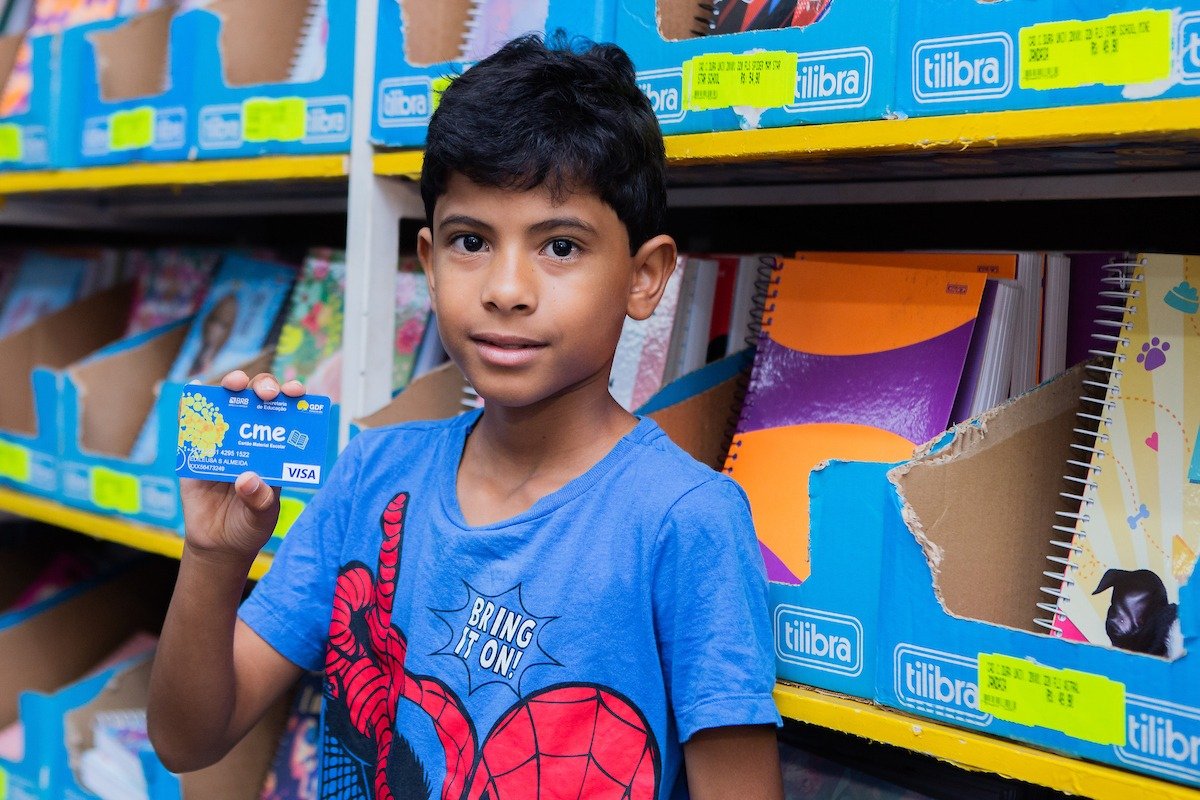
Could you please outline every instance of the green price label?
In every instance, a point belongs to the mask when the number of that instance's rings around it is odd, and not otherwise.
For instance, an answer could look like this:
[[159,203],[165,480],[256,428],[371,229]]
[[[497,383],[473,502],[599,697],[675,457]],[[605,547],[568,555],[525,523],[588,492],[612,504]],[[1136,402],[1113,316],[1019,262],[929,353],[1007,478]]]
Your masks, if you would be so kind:
[[154,143],[155,110],[151,107],[140,107],[133,109],[116,112],[109,116],[109,150],[115,152],[148,147]]
[[28,483],[30,476],[30,451],[25,447],[8,442],[0,441],[0,476],[21,483]]
[[8,772],[0,766],[0,800],[7,800],[8,796]]
[[0,162],[7,161],[20,161],[23,153],[21,128],[17,124],[0,124]]
[[243,130],[243,139],[247,142],[265,142],[272,141],[289,142],[302,140],[306,131],[307,109],[306,101],[299,97],[274,98],[251,98],[244,101],[242,110]]
[[280,514],[272,536],[283,537],[289,530],[306,506],[306,502],[290,497],[280,497]]
[[1042,90],[1078,87],[1097,84],[1113,86],[1146,83],[1169,78],[1172,64],[1172,11],[1143,10],[1112,15],[1101,19],[1086,21],[1073,20],[1045,23],[1022,28],[1019,35],[1020,86],[1027,89]]
[[979,709],[997,718],[1029,726],[1038,726],[1059,731],[1076,738],[1098,744],[1124,746],[1126,742],[1125,716],[1126,710],[1125,685],[1102,676],[1066,669],[1056,669],[1006,655],[981,653],[978,658]]
[[140,492],[140,482],[136,476],[96,466],[91,471],[90,477],[92,502],[98,507],[124,514],[133,514],[141,511]]
[[705,54],[684,62],[682,82],[685,106],[690,110],[703,110],[742,106],[765,108],[781,107],[793,102],[795,98],[798,63],[798,54],[782,51],[739,55],[720,53]]
[[443,93],[453,80],[453,78],[445,76],[432,78],[431,87],[432,110],[436,110],[439,105]]

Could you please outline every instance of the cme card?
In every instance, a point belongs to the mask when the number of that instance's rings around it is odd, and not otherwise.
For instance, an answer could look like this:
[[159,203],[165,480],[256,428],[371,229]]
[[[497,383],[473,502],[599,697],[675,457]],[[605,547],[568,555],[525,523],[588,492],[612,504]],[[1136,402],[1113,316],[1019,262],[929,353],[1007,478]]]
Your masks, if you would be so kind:
[[314,488],[322,484],[331,416],[329,398],[314,395],[292,398],[281,395],[271,402],[262,401],[251,389],[233,393],[219,386],[189,385],[184,388],[180,406],[176,472],[183,477],[232,482],[243,472],[253,469],[268,485]]

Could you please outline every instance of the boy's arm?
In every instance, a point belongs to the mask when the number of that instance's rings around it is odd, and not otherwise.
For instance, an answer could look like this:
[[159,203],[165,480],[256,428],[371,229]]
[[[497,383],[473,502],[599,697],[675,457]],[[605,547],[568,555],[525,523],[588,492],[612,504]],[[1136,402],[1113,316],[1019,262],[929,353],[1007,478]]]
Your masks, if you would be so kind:
[[[175,772],[196,770],[216,762],[251,728],[280,693],[296,680],[301,669],[283,657],[236,617],[251,563],[276,526],[279,510],[279,491],[266,485],[256,474],[246,472],[233,483],[181,479],[180,490],[185,522],[185,544],[178,577],[154,661],[149,690],[148,723],[151,740],[164,765]],[[224,377],[221,385],[234,392],[252,386],[261,399],[271,401],[282,391],[291,396],[303,395],[303,387],[294,380],[281,387],[272,375],[260,374],[252,380],[243,372],[236,371]]]
[[766,725],[712,728],[697,732],[683,747],[689,793],[692,800],[781,800],[784,796],[775,727]]
[[247,733],[279,695],[298,678],[301,670],[277,652],[235,615],[251,562],[221,559],[195,553],[186,544],[175,591],[156,655],[150,687],[148,722],[155,749],[165,766],[173,772],[195,771],[218,761]]

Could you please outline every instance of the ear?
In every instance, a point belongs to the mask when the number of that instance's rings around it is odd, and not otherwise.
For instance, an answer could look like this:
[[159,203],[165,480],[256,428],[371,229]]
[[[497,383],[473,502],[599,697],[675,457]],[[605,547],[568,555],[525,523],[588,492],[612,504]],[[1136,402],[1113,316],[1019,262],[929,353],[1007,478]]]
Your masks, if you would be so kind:
[[431,296],[435,294],[435,281],[432,266],[433,245],[431,227],[425,226],[420,229],[417,239],[417,256],[427,280]]
[[637,321],[649,318],[659,303],[668,281],[676,266],[677,250],[676,244],[672,237],[662,234],[647,240],[632,257],[633,272],[626,314]]
[[1125,570],[1115,569],[1110,569],[1105,572],[1096,588],[1092,594],[1098,594],[1110,588],[1115,588],[1121,574],[1126,572]]

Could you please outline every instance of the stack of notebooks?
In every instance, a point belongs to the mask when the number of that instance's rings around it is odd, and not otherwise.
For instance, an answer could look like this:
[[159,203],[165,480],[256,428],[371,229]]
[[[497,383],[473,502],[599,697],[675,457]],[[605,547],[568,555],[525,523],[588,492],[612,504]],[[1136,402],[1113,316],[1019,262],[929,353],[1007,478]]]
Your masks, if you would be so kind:
[[[807,476],[828,459],[897,462],[940,433],[1030,389],[1066,368],[1072,323],[1069,316],[1072,256],[1050,253],[801,253],[778,262],[769,278],[756,286],[754,307],[762,309],[756,354],[725,468],[747,490],[770,580],[797,585],[809,575]],[[1079,254],[1081,264],[1095,256]]]

